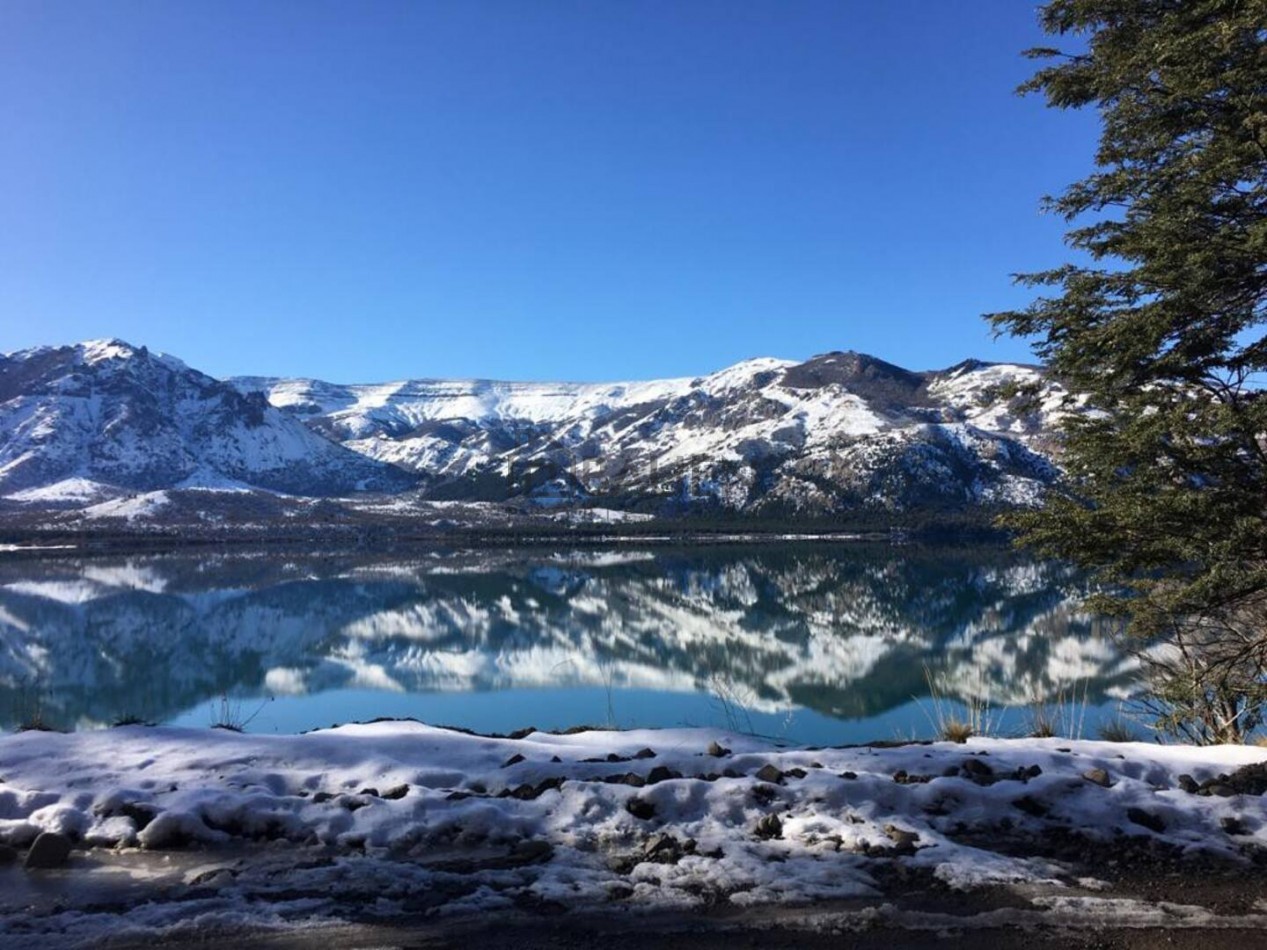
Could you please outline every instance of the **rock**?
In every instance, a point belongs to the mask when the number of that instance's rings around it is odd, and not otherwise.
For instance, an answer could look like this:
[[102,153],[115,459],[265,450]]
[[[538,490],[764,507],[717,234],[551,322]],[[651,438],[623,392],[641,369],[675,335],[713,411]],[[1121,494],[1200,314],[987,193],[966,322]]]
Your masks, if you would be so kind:
[[1025,780],[1033,779],[1043,774],[1043,771],[1039,765],[1034,764],[1022,770]]
[[16,862],[18,858],[18,853],[16,849],[7,845],[0,844],[0,866],[12,864]]
[[994,771],[988,764],[975,757],[965,760],[961,765],[961,770],[964,776],[976,783],[982,785],[992,784],[994,780]]
[[770,814],[761,818],[756,824],[754,830],[754,834],[759,838],[765,840],[782,838],[782,823],[776,814]]
[[661,833],[652,836],[644,844],[642,853],[643,859],[664,864],[676,864],[685,855],[694,853],[698,843],[693,839],[681,841],[671,834]]
[[775,784],[781,784],[783,781],[784,773],[774,765],[768,763],[760,768],[755,774],[755,778],[760,781]]
[[894,842],[896,852],[909,854],[914,852],[919,838],[918,834],[898,827],[892,824],[887,824],[884,828],[884,834]]
[[646,784],[655,784],[664,781],[683,778],[681,773],[664,766],[658,766],[651,769],[648,773],[646,780]]
[[132,819],[138,831],[145,829],[158,813],[158,809],[151,805],[140,803],[124,803],[118,810],[118,815]]
[[727,756],[731,754],[731,749],[721,746],[717,741],[711,741],[707,750],[708,755],[719,758]]
[[775,786],[768,783],[759,783],[752,787],[750,793],[754,801],[761,806],[767,806],[780,797],[778,790]]
[[557,764],[562,762],[562,759],[556,754],[551,757],[550,761]]
[[629,772],[622,775],[612,776],[606,780],[615,784],[622,784],[633,787],[642,787],[646,785],[646,780],[641,776],[633,772]]
[[652,748],[643,748],[634,753],[633,758],[639,760],[654,758],[658,755]]
[[651,820],[655,815],[655,808],[654,804],[647,800],[639,797],[633,797],[628,800],[625,805],[626,811],[634,817],[641,820]]
[[1267,793],[1267,762],[1260,762],[1241,767],[1224,780],[1240,794],[1260,796]]
[[1236,790],[1230,785],[1220,782],[1216,782],[1204,788],[1203,792],[1209,795],[1220,797],[1231,797],[1237,794]]
[[1126,814],[1128,820],[1157,833],[1165,832],[1166,822],[1161,817],[1136,807],[1130,807]]
[[904,785],[929,783],[934,776],[921,774],[909,774],[904,770],[899,770],[892,775],[895,783]]
[[360,790],[359,794],[363,796],[379,798],[379,792],[377,788],[373,787],[367,787]]
[[1106,770],[1099,768],[1092,768],[1082,773],[1082,778],[1088,782],[1106,788],[1111,787],[1112,783],[1109,775]]
[[36,837],[26,857],[25,865],[26,869],[52,869],[63,866],[70,855],[71,847],[70,841],[64,836],[53,832],[43,832]]
[[328,791],[319,791],[312,796],[312,803],[321,804],[332,800],[336,796]]
[[398,800],[404,798],[408,793],[411,787],[407,784],[401,784],[384,791],[381,795],[382,798],[388,800]]
[[[118,805],[104,806],[98,806],[94,808],[94,813],[102,817],[110,818],[115,817],[122,817],[130,819],[138,831],[147,827],[157,815],[158,810],[155,806],[140,802],[126,802]],[[301,792],[301,796],[305,794]]]
[[785,777],[789,777],[797,779],[802,779],[806,777],[808,773],[805,769],[799,767],[795,767],[784,772]]
[[1194,778],[1188,774],[1182,774],[1177,777],[1177,783],[1180,789],[1189,794],[1194,794],[1198,792],[1200,787]]
[[852,771],[845,771],[839,774],[840,779],[848,780],[852,781],[857,779],[857,774]]
[[534,797],[538,797],[548,790],[557,790],[563,785],[564,779],[558,776],[545,778],[534,787]]
[[1226,834],[1234,836],[1246,834],[1246,829],[1241,819],[1237,817],[1226,816],[1220,819],[1220,827]]
[[502,765],[501,768],[507,768],[522,762],[525,761],[525,756],[521,754],[517,753],[508,758]]
[[1028,795],[1012,801],[1012,806],[1031,816],[1041,818],[1046,816],[1049,811],[1048,805]]
[[651,857],[663,851],[675,849],[677,846],[677,840],[672,835],[665,833],[659,833],[652,836],[645,841],[642,849],[644,857]]

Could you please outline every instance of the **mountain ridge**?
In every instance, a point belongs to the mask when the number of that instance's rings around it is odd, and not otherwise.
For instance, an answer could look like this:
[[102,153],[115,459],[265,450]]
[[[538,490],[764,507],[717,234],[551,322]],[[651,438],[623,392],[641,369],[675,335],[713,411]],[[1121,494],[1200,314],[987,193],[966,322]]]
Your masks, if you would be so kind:
[[86,508],[95,484],[100,495],[220,490],[333,499],[389,495],[433,503],[510,503],[539,511],[598,506],[650,515],[786,513],[790,517],[826,516],[859,509],[948,511],[1036,503],[1059,475],[1057,422],[1077,401],[1039,366],[965,360],[944,370],[912,371],[864,353],[837,350],[802,361],[757,357],[702,376],[606,383],[512,382],[487,379],[405,379],[387,383],[337,384],[315,379],[256,376],[217,380],[170,356],[113,339],[0,354],[0,503]]

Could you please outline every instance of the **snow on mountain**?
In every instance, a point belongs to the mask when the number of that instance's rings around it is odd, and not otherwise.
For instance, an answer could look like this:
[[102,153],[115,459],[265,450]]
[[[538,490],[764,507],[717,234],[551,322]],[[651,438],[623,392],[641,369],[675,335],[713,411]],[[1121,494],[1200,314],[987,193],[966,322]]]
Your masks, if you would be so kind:
[[[508,502],[531,507],[596,508],[648,515],[739,513],[784,517],[831,515],[861,509],[943,512],[1037,502],[1057,474],[1055,424],[1073,404],[1064,388],[1037,367],[969,361],[942,372],[913,372],[860,353],[829,353],[803,362],[759,357],[701,377],[618,383],[539,383],[420,379],[381,384],[339,385],[317,380],[244,377],[221,382],[166,356],[111,339],[0,355],[0,504],[21,510],[56,509],[125,522],[198,518],[215,524],[244,510],[245,495],[275,494],[342,499],[359,492],[402,492],[393,517],[427,502]],[[258,498],[257,521],[279,517],[276,504]],[[286,517],[305,519],[305,511],[287,509]],[[379,516],[359,507],[350,517]]]
[[[252,396],[187,367],[182,361],[111,339],[72,346],[39,348],[0,356],[0,495],[17,502],[71,505],[90,503],[104,516],[140,517],[165,505],[164,489],[220,488],[226,485],[299,494],[344,494],[372,488],[404,488],[412,482],[404,473],[330,442],[257,395]],[[120,492],[146,492],[115,512]]]
[[1034,504],[1056,475],[1054,427],[1069,394],[1038,367],[970,361],[940,372],[912,372],[863,354],[831,353],[800,363],[769,358],[749,360],[707,376],[640,383],[564,384],[418,380],[379,385],[340,386],[313,380],[242,378],[231,381],[243,392],[263,390],[271,403],[354,450],[428,476],[431,497],[500,500],[522,496],[546,503],[582,502],[660,512],[707,510],[825,514],[855,507],[956,509],[978,505]]

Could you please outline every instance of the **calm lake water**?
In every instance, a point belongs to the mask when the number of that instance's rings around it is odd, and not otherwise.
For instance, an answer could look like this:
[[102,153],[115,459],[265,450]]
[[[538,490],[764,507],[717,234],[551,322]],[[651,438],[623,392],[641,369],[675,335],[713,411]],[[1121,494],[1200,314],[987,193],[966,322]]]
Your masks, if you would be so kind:
[[1079,579],[1061,566],[1025,560],[1000,550],[933,550],[910,546],[763,544],[679,549],[445,551],[387,555],[280,555],[274,552],[0,560],[0,724],[9,729],[36,717],[59,728],[96,728],[126,717],[204,727],[219,719],[246,720],[249,732],[290,732],[389,715],[500,733],[522,727],[695,725],[727,728],[818,744],[928,736],[959,701],[989,703],[985,715],[1003,733],[1024,731],[1038,703],[1059,704],[1068,729],[1093,734],[1098,719],[1115,714],[1135,675],[1078,605]]

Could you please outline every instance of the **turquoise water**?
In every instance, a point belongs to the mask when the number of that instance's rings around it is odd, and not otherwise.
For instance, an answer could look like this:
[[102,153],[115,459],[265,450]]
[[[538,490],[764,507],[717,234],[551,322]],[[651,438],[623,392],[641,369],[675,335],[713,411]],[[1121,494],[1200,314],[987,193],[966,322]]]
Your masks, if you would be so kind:
[[387,715],[498,733],[526,727],[706,725],[819,744],[928,736],[940,719],[973,708],[999,733],[1024,733],[1040,705],[1063,718],[1067,731],[1091,731],[1132,686],[1134,673],[1078,605],[1079,579],[1066,569],[994,550],[875,545],[766,544],[688,549],[426,551],[394,554],[285,555],[270,551],[0,562],[0,724],[8,728],[36,719],[60,728],[93,728],[126,718],[203,727],[226,720],[254,732],[291,732]]

